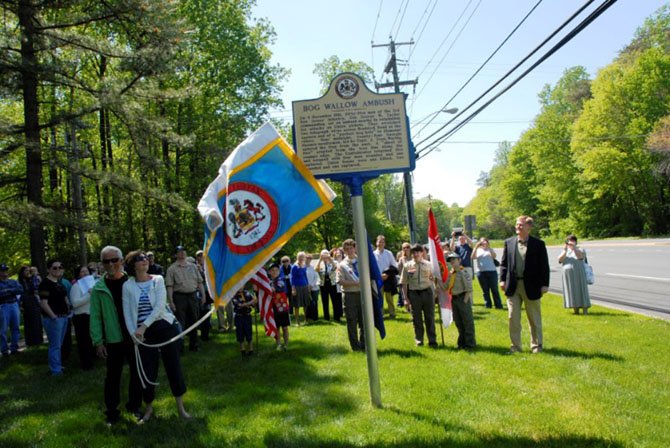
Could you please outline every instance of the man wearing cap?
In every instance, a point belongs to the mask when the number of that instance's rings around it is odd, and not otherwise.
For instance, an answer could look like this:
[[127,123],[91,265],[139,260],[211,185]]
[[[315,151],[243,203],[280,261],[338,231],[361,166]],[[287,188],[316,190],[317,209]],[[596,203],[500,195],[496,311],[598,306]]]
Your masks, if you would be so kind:
[[540,353],[543,349],[542,321],[541,312],[541,296],[548,291],[550,274],[547,251],[545,244],[542,240],[530,236],[533,224],[533,218],[524,215],[517,218],[515,229],[517,236],[506,239],[501,259],[500,274],[500,286],[508,299],[509,332],[511,341],[510,353],[521,352],[521,308],[522,302],[529,322],[531,337],[531,347],[532,353]]
[[405,298],[404,305],[411,308],[415,337],[415,346],[424,346],[424,321],[430,347],[436,348],[437,344],[435,328],[434,280],[432,266],[428,261],[424,260],[425,249],[421,244],[414,244],[411,248],[412,260],[404,263],[400,278]]
[[[168,268],[165,282],[167,289],[167,296],[169,305],[175,312],[175,313],[185,330],[198,321],[199,311],[199,303],[205,303],[205,293],[202,278],[195,264],[187,261],[187,254],[184,246],[176,246],[176,256],[177,260]],[[189,332],[189,347],[190,351],[198,351],[198,341],[197,328]],[[197,295],[198,290],[201,298],[199,302]]]
[[[2,355],[7,356],[10,354],[17,354],[20,335],[20,328],[19,330],[20,319],[19,300],[24,291],[23,288],[18,281],[8,278],[9,267],[4,263],[0,265],[0,314],[3,314],[0,318],[0,338]],[[8,326],[11,333],[11,343],[8,343],[7,336]]]

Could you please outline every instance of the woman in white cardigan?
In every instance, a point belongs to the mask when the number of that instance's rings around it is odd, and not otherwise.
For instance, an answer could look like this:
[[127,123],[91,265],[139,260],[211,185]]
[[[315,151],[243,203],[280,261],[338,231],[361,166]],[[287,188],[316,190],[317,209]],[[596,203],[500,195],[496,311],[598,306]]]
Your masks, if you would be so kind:
[[[126,270],[131,277],[123,286],[123,308],[126,327],[137,343],[144,342],[151,345],[163,343],[177,335],[177,331],[173,325],[175,317],[166,305],[166,291],[163,276],[148,274],[149,262],[144,251],[132,251],[125,257]],[[159,355],[162,359],[172,393],[175,398],[179,415],[184,418],[192,418],[184,409],[183,398],[186,388],[182,372],[177,340],[158,348],[152,348],[139,344],[139,350],[142,367],[148,381],[143,390],[143,399],[147,406],[144,414],[139,423],[147,422],[153,414],[152,402],[155,396],[155,387],[150,383],[155,383],[158,375]]]

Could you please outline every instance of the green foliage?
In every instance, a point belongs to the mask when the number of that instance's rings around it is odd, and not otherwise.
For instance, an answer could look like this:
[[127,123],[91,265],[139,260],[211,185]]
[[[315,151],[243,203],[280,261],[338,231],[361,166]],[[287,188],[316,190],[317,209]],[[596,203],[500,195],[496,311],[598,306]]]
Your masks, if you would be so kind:
[[316,64],[313,73],[317,75],[321,82],[321,93],[325,93],[334,77],[340,73],[347,72],[353,73],[361,77],[366,84],[370,84],[373,80],[374,70],[364,62],[360,61],[355,61],[348,59],[342,61],[335,55],[333,55]]
[[[38,82],[43,169],[42,202],[26,205],[26,154],[22,153],[24,104],[20,92],[22,72],[19,49],[22,37],[17,31],[17,6],[25,3],[4,2],[0,40],[6,50],[0,56],[0,63],[8,74],[0,82],[0,200],[6,202],[0,215],[0,224],[11,229],[17,240],[7,244],[8,257],[26,258],[25,237],[21,233],[29,222],[45,224],[49,256],[58,255],[68,264],[80,261],[77,234],[83,229],[86,233],[85,253],[96,258],[102,244],[115,244],[127,251],[139,247],[158,251],[158,257],[165,260],[176,244],[184,244],[193,252],[202,244],[202,224],[194,206],[230,150],[265,119],[269,108],[280,104],[278,87],[288,71],[270,63],[269,47],[275,35],[267,21],[251,17],[252,1],[225,1],[171,0],[151,3],[144,0],[117,0],[105,2],[32,2],[38,55],[34,72]],[[79,217],[73,187],[76,177],[82,178],[83,214]]]
[[415,201],[415,209],[417,232],[419,236],[417,242],[424,244],[428,243],[428,209],[432,207],[440,237],[443,241],[450,237],[453,227],[463,227],[463,209],[456,204],[451,207],[438,199],[426,198],[422,198]]
[[485,177],[476,197],[466,208],[466,213],[475,214],[482,229],[497,237],[502,237],[501,224],[509,225],[517,214],[534,215],[540,235],[561,236],[570,233],[593,237],[666,234],[670,229],[670,157],[667,120],[670,104],[670,8],[666,4],[638,30],[632,43],[624,49],[616,60],[600,71],[592,82],[583,68],[578,67],[567,70],[555,86],[545,86],[539,96],[542,109],[532,125],[512,148],[503,155]]
[[[444,331],[445,348],[415,347],[410,315],[401,310],[396,320],[386,321],[387,337],[377,341],[382,408],[371,407],[366,355],[350,351],[345,325],[329,322],[290,328],[290,343],[287,352],[276,352],[273,339],[264,336],[261,323],[254,357],[240,357],[234,334],[214,334],[198,353],[187,353],[181,360],[188,390],[184,397],[186,410],[194,417],[190,422],[180,419],[162,367],[160,371],[152,420],[139,426],[125,410],[119,423],[108,429],[104,424],[102,389],[106,370],[100,359],[93,371],[81,372],[74,349],[63,378],[46,377],[47,349],[45,344],[3,361],[0,371],[1,420],[0,445],[4,447],[137,446],[185,447],[338,447],[361,446],[417,447],[614,447],[670,447],[670,435],[667,430],[667,409],[670,402],[670,379],[666,373],[670,360],[670,325],[665,321],[596,306],[592,307],[588,316],[575,316],[563,307],[560,296],[550,294],[543,297],[544,353],[508,355],[507,312],[484,309],[481,292],[475,283],[474,312],[478,347],[473,353],[455,350],[457,335],[454,325]],[[122,404],[127,397],[127,367],[122,378]]]

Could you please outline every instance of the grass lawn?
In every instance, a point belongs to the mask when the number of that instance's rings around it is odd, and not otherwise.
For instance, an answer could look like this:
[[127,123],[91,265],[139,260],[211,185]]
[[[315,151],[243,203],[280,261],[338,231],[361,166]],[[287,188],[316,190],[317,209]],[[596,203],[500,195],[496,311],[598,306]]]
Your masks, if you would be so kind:
[[[387,321],[387,339],[378,342],[383,409],[370,406],[366,356],[349,350],[344,324],[323,322],[292,329],[288,352],[275,352],[273,341],[261,334],[255,357],[241,358],[232,334],[217,334],[196,353],[188,353],[182,358],[189,390],[185,397],[187,410],[195,417],[192,421],[180,421],[163,372],[155,401],[156,416],[144,426],[137,426],[126,413],[120,424],[107,429],[102,416],[104,368],[101,363],[91,372],[80,372],[74,352],[64,377],[48,378],[46,346],[29,350],[18,356],[0,359],[0,446],[107,447],[155,446],[168,447],[268,446],[325,447],[366,446],[504,447],[545,446],[566,447],[670,447],[670,343],[670,323],[595,306],[588,316],[575,316],[563,309],[561,297],[550,294],[543,299],[545,353],[508,355],[507,317],[504,311],[484,309],[480,292],[476,291],[475,312],[478,349],[472,353],[455,350],[456,330],[453,326],[445,331],[446,348],[414,347],[412,327],[408,313],[401,312],[395,321]],[[529,338],[524,315],[523,341]],[[121,400],[126,398],[126,375]]]

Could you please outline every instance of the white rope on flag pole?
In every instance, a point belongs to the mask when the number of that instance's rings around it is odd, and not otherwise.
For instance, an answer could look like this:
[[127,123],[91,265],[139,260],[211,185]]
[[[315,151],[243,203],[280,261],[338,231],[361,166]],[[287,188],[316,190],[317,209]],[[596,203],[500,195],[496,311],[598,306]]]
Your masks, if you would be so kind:
[[170,339],[161,343],[153,344],[148,344],[141,340],[137,339],[135,335],[131,333],[131,337],[134,341],[135,359],[137,370],[143,389],[147,389],[146,383],[156,386],[160,384],[157,382],[155,383],[150,381],[147,377],[141,360],[139,349],[139,344],[148,348],[160,348],[176,341],[182,338],[186,334],[198,327],[203,322],[211,316],[214,310],[212,307],[208,312],[188,328]]

